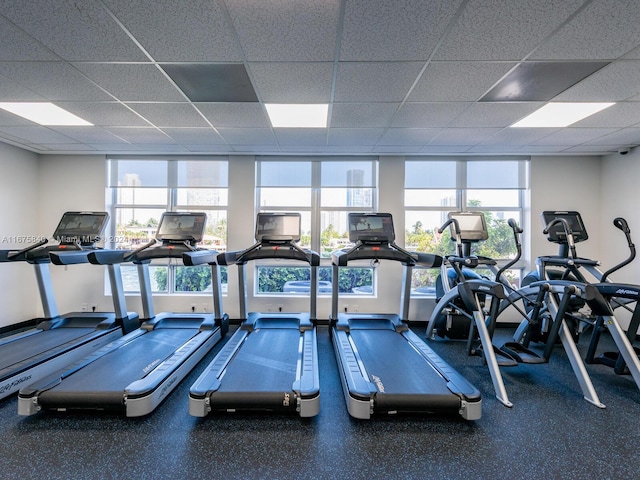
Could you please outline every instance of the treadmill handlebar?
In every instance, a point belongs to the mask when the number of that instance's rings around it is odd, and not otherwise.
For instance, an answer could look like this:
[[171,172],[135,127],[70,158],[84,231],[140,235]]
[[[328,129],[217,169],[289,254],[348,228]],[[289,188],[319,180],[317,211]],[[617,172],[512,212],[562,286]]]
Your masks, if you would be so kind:
[[88,258],[89,263],[96,265],[112,265],[126,262],[125,257],[131,252],[127,250],[97,250],[89,253]]
[[337,266],[346,266],[350,261],[363,260],[388,260],[397,261],[405,265],[412,266],[418,266],[426,268],[436,268],[441,266],[443,259],[440,255],[420,252],[409,252],[392,243],[386,244],[368,244],[359,242],[354,247],[347,249],[332,252],[331,256],[333,264]]
[[182,261],[185,266],[193,266],[209,264],[210,265],[216,265],[219,252],[212,250],[197,250],[199,251],[187,252],[182,253]]
[[26,260],[26,254],[31,251],[36,249],[48,243],[48,239],[45,238],[38,242],[23,249],[16,251],[7,250],[1,252],[0,261],[22,261]]
[[51,262],[55,265],[69,265],[78,264],[89,263],[88,255],[94,251],[92,250],[81,250],[79,251],[75,251],[63,252],[65,251],[50,252],[49,255]]
[[244,264],[250,261],[265,259],[286,259],[302,261],[308,263],[311,267],[316,267],[320,265],[320,257],[317,252],[300,248],[299,246],[292,242],[282,243],[267,243],[259,242],[244,250],[220,253],[217,258],[218,265],[239,265]]

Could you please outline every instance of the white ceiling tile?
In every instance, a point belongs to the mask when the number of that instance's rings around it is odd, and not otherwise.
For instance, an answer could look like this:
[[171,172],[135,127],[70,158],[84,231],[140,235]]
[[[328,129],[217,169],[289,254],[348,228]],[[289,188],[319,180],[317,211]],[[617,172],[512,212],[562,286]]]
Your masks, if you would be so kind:
[[[618,58],[637,46],[640,41],[640,30],[638,26],[640,22],[640,6],[637,1],[605,0],[598,0],[591,3],[534,52],[531,59],[613,59]],[[592,40],[598,38],[597,43]]]
[[97,126],[151,126],[146,121],[123,104],[115,102],[56,102],[57,105],[73,113]]
[[190,0],[187,9],[184,3],[173,0],[105,0],[105,4],[156,62],[184,61],[191,62],[209,62],[242,61],[242,53],[235,39],[232,27],[228,24],[223,10],[217,2],[209,0]]
[[256,154],[278,152],[281,150],[277,145],[234,145],[232,150],[236,153],[245,153]]
[[449,154],[466,153],[470,147],[466,145],[427,145],[420,150],[420,153],[437,154]]
[[344,146],[348,145],[353,146],[375,145],[380,137],[384,133],[384,128],[332,128],[329,130],[328,145],[340,146]]
[[437,128],[389,128],[379,140],[378,145],[419,145],[423,146],[430,142],[442,129]]
[[616,149],[610,146],[594,145],[578,145],[580,146],[570,147],[565,149],[564,152],[571,153],[589,153],[603,155],[616,152]]
[[640,78],[640,61],[617,61],[606,66],[554,98],[553,101],[613,102],[623,100],[640,94],[640,83],[629,80],[635,78]]
[[172,102],[187,101],[184,97],[173,85],[156,66],[149,64],[104,64],[83,63],[75,64],[77,68],[108,92],[121,101],[145,101]]
[[430,145],[474,145],[480,143],[489,138],[500,130],[497,128],[449,128],[440,131],[440,133],[431,141]]
[[0,15],[0,44],[2,47],[0,50],[0,61],[43,61],[60,60],[55,54],[46,48],[39,42],[14,25]]
[[334,57],[339,11],[339,0],[324,0],[320,2],[313,0],[282,1],[278,0],[226,0],[226,5],[248,61],[332,61]]
[[135,44],[111,17],[99,1],[91,0],[80,1],[66,0],[49,1],[45,0],[31,0],[27,2],[20,2],[20,6],[16,8],[13,1],[1,0],[0,10],[5,17],[38,40],[45,46],[67,61],[141,61],[148,60]]
[[403,100],[417,77],[424,64],[416,62],[399,62],[347,63],[341,62],[339,65],[334,98],[336,102],[398,102]]
[[346,3],[340,57],[340,61],[375,61],[426,60],[437,44],[440,37],[455,14],[462,0],[404,0],[401,4],[384,0],[351,0]]
[[385,127],[390,125],[393,116],[400,104],[398,103],[334,103],[332,107],[330,123],[331,127],[345,128],[350,127]]
[[543,103],[533,102],[499,102],[494,103],[477,103],[473,104],[450,123],[449,127],[506,127],[511,125],[541,107]]
[[321,128],[276,128],[274,132],[280,146],[300,146],[304,145],[323,146],[327,144],[327,129]]
[[392,127],[445,127],[466,109],[471,105],[471,103],[459,102],[449,102],[437,103],[405,103],[392,119]]
[[500,130],[495,134],[479,143],[482,145],[495,145],[518,146],[523,146],[541,139],[554,133],[560,130],[559,128],[505,128]]
[[0,101],[14,102],[15,101],[46,101],[47,99],[27,88],[7,78],[0,75]]
[[43,143],[55,144],[62,143],[76,143],[71,138],[46,127],[33,125],[31,126],[4,126],[0,127],[0,132],[7,134],[18,139],[36,144]]
[[328,103],[331,98],[331,91],[333,75],[333,63],[325,62],[309,63],[305,62],[293,63],[275,63],[253,62],[249,64],[249,68],[255,89],[261,101],[268,103]]
[[481,97],[510,70],[518,64],[512,62],[432,62],[428,66],[409,96],[408,100],[420,102],[437,101],[476,101]]
[[434,58],[440,60],[519,60],[535,49],[541,41],[559,26],[582,4],[584,0],[539,0],[517,1],[491,0],[471,0],[467,4],[458,20],[451,30],[436,53]]
[[618,128],[627,127],[640,123],[640,101],[631,102],[618,103],[611,106],[572,125],[574,127],[614,127]]
[[12,80],[16,83],[40,95],[45,99],[53,101],[112,100],[112,98],[69,64],[62,62],[6,62],[0,64],[0,74]]
[[598,128],[574,128],[568,127],[560,130],[539,140],[532,143],[534,145],[562,145],[566,146],[577,145],[604,137],[616,131],[616,129]]
[[373,147],[371,151],[375,153],[386,153],[390,154],[411,153],[416,153],[421,151],[422,147],[419,145],[393,145],[395,146],[387,145],[378,145]]
[[90,145],[86,144],[78,143],[73,144],[42,144],[38,146],[46,149],[51,152],[60,153],[67,153],[90,152],[94,152],[97,150]]
[[621,129],[609,134],[600,137],[592,141],[584,142],[588,144],[611,146],[636,145],[640,145],[640,127],[633,128],[627,128]]
[[122,139],[99,127],[88,127],[66,126],[57,126],[48,128],[66,136],[78,142],[90,144],[104,143],[127,143]]
[[198,109],[208,120],[214,127],[240,127],[251,128],[270,127],[270,123],[262,105],[258,103],[244,102],[236,103],[197,103],[195,104]]
[[148,127],[105,127],[106,130],[127,141],[134,144],[143,144],[145,149],[152,144],[164,144],[169,145],[175,142],[172,139],[156,128]]
[[185,145],[215,145],[226,144],[226,142],[216,131],[211,128],[162,128],[163,131],[178,143]]
[[140,115],[150,123],[158,127],[207,127],[207,123],[191,104],[183,103],[128,103],[127,106]]
[[226,141],[232,145],[258,145],[273,146],[278,144],[271,128],[236,128],[222,127],[216,129],[224,137]]

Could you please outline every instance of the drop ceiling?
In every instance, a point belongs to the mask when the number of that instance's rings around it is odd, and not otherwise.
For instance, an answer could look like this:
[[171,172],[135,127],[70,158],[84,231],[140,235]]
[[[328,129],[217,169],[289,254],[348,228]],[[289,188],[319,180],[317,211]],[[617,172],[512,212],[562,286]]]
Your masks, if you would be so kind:
[[[39,153],[62,154],[394,154],[409,155],[450,154],[605,154],[640,143],[640,10],[637,0],[386,0],[0,0],[0,102],[50,101],[93,123],[91,127],[43,127],[0,110],[0,141]],[[575,102],[617,102],[614,106],[565,128],[508,128],[514,123],[545,104],[544,100],[493,101],[492,88],[503,85],[509,73],[549,71],[556,62],[559,70],[573,72],[568,62],[603,65],[585,78],[564,87],[545,80],[545,88],[560,91],[550,101]],[[264,103],[329,103],[328,128],[271,128]],[[190,91],[182,79],[185,75],[194,89],[242,87],[243,93]],[[235,76],[198,79],[198,71],[213,75],[230,71]],[[524,78],[523,87],[537,85],[531,78]]]

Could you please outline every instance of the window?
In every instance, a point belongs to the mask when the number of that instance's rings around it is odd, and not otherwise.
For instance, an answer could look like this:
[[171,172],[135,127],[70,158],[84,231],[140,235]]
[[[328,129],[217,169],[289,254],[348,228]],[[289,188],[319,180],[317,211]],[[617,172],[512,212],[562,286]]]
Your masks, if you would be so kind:
[[[331,294],[332,274],[330,264],[331,252],[348,245],[347,215],[353,211],[375,211],[377,202],[377,161],[373,158],[317,158],[291,159],[271,157],[258,158],[256,169],[257,200],[256,211],[282,211],[299,212],[302,217],[302,233],[300,246],[317,251],[323,259],[319,274],[319,294]],[[257,264],[257,294],[305,294],[309,293],[310,269],[294,264],[289,265]],[[339,290],[341,294],[373,295],[375,277],[371,268],[349,268],[341,269]]]
[[[514,218],[520,225],[523,217],[524,193],[528,185],[528,161],[522,158],[504,159],[424,159],[416,158],[405,161],[405,246],[410,250],[448,255],[454,252],[448,229],[441,235],[437,233],[438,228],[445,223],[449,211],[479,211],[484,212],[489,232],[489,239],[473,247],[473,254],[482,255],[498,260],[513,258],[516,251],[511,229],[507,224],[508,218]],[[415,269],[413,280],[413,293],[418,294],[434,294],[435,279],[440,272],[428,269]],[[520,272],[516,267],[506,274],[512,283],[518,284]]]
[[[109,248],[132,249],[143,245],[153,239],[161,214],[166,211],[197,211],[207,213],[207,223],[204,240],[200,246],[221,252],[226,250],[228,190],[228,162],[226,157],[194,159],[147,159],[113,158],[108,159],[107,202],[110,209],[111,221],[110,225],[112,242]],[[178,260],[152,262],[150,269],[153,293],[190,293],[211,291],[211,274],[209,266],[185,267]],[[122,269],[124,288],[127,293],[140,292],[136,267],[125,265]],[[226,269],[222,269],[222,280],[226,285]]]

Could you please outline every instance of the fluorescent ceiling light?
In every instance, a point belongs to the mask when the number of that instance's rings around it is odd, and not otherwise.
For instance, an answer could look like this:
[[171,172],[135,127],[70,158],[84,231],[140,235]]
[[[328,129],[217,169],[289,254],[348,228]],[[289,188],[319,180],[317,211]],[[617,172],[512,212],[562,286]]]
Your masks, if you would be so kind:
[[0,108],[44,126],[91,126],[94,125],[61,108],[49,102],[0,102]]
[[328,104],[265,104],[271,123],[274,128],[326,128],[327,124],[328,108]]
[[556,102],[549,103],[539,109],[511,126],[512,127],[565,127],[607,108],[615,103],[571,103]]

